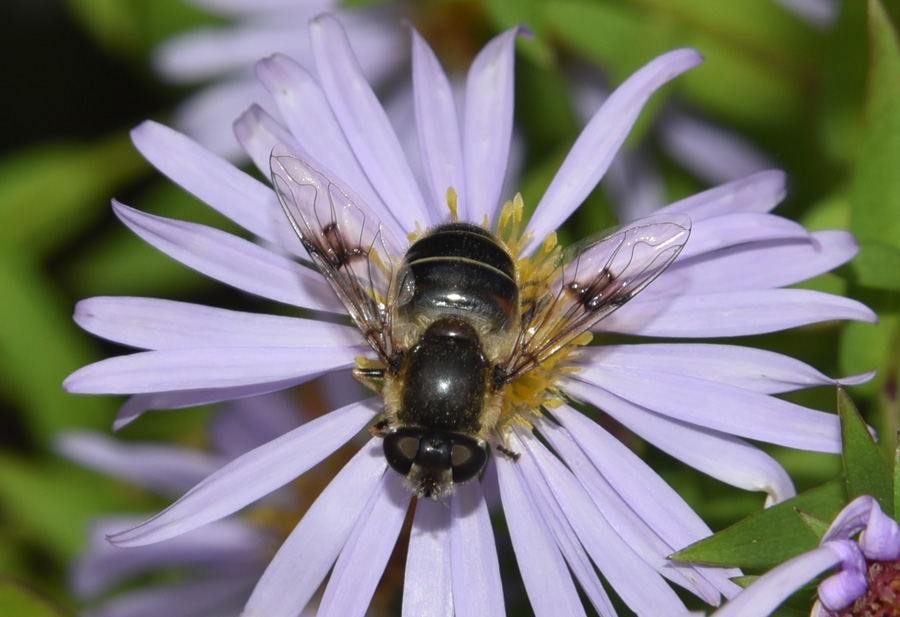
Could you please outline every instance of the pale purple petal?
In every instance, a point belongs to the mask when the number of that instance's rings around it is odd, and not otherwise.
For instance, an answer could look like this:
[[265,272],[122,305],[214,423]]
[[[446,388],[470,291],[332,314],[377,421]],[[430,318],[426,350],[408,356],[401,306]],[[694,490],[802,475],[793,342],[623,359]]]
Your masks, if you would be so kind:
[[170,583],[147,586],[137,590],[132,590],[83,613],[84,617],[158,617],[162,615],[169,617],[217,617],[234,613],[249,592],[252,579],[248,578],[244,573],[230,577],[219,577],[211,579],[179,584]]
[[251,616],[262,615],[266,617],[296,617],[308,603],[332,567],[374,492],[380,483],[387,467],[382,450],[381,439],[372,438],[338,474],[320,495],[282,545],[258,582],[245,608],[245,614]]
[[467,76],[464,115],[463,149],[464,153],[467,206],[466,219],[480,224],[486,215],[491,221],[498,207],[508,167],[513,121],[514,99],[514,66],[515,40],[518,35],[527,31],[519,26],[508,30],[495,37],[481,50],[472,63]]
[[[319,84],[304,68],[283,55],[276,55],[259,62],[256,69],[258,76],[274,98],[292,136],[291,141],[284,141],[288,146],[299,145],[298,154],[314,158],[324,170],[328,170],[353,189],[362,199],[395,233],[399,230],[409,231],[413,228],[410,222],[398,219],[393,211],[387,207],[370,182],[349,144]],[[268,177],[268,160],[265,165]]]
[[406,230],[412,230],[415,220],[426,226],[433,224],[427,207],[398,140],[380,103],[361,73],[358,62],[350,47],[344,29],[332,15],[322,15],[310,22],[310,33],[316,65],[323,90],[334,113],[361,166],[384,202],[397,212],[402,212]]
[[468,215],[468,197],[458,112],[452,88],[449,81],[433,51],[415,29],[411,29],[413,46],[412,64],[414,85],[415,115],[422,162],[433,204],[438,208],[437,213],[446,214],[447,190],[451,187],[455,189],[458,201],[458,212],[460,220],[471,220]]
[[142,352],[109,358],[81,368],[65,379],[63,386],[67,392],[83,394],[131,394],[185,390],[207,390],[311,378],[332,370],[353,367],[356,357],[364,353],[368,347],[359,346],[347,348],[282,348],[270,347],[248,348],[234,347],[177,349]]
[[519,568],[535,617],[556,617],[560,615],[575,616],[585,614],[566,564],[545,521],[541,517],[539,505],[529,493],[519,465],[503,457],[494,457],[496,472],[498,476],[503,505],[503,509]]
[[[768,454],[740,439],[726,434],[683,422],[658,414],[597,388],[573,384],[569,389],[576,395],[590,402],[621,423],[633,432],[675,458],[723,482],[746,490],[761,491],[767,494],[767,504],[776,503],[792,497],[796,494],[792,481],[781,465]],[[585,436],[580,442],[585,450],[595,457],[591,442],[598,437],[590,434],[589,429],[581,428],[586,431]],[[664,529],[660,521],[653,524],[656,530]],[[572,426],[573,434],[580,435]]]
[[192,29],[188,34],[169,38],[154,51],[154,68],[171,82],[188,83],[206,80],[229,72],[244,71],[259,59],[280,51],[294,57],[311,58],[308,38],[302,35],[303,23],[315,14],[310,13],[299,20],[296,15],[282,14],[281,24],[258,25],[248,21],[243,22],[236,27],[209,27]]
[[187,534],[177,540],[133,549],[118,548],[106,541],[106,535],[138,523],[140,519],[133,517],[111,517],[93,521],[88,549],[79,556],[73,573],[72,584],[76,593],[84,597],[94,596],[123,582],[150,573],[180,569],[201,571],[205,576],[221,576],[242,573],[246,576],[258,576],[262,570],[261,554],[268,549],[272,539],[259,529],[239,520],[221,520]]
[[[569,451],[574,449],[565,445],[566,437],[573,439],[610,486],[655,533],[676,550],[684,547],[706,537],[711,533],[709,528],[691,507],[652,469],[639,457],[620,441],[595,422],[565,404],[554,410],[554,415],[565,430],[548,431],[548,436],[558,441]],[[586,478],[591,476],[586,472]]]
[[480,483],[473,481],[457,487],[455,494],[450,501],[450,561],[454,611],[460,617],[502,617],[505,613],[502,583],[491,521]]
[[209,441],[214,450],[231,459],[247,452],[296,428],[312,417],[300,403],[293,392],[278,391],[273,393],[231,401],[214,415],[209,425]]
[[63,456],[101,473],[136,484],[147,489],[169,495],[182,493],[215,471],[222,463],[221,458],[199,451],[170,445],[121,441],[93,431],[74,430],[61,433],[54,441],[54,450]]
[[120,409],[112,428],[117,431],[135,420],[145,412],[154,409],[177,409],[250,397],[286,389],[308,381],[312,376],[302,376],[280,381],[265,383],[257,383],[235,387],[155,392],[131,396]]
[[837,415],[806,408],[774,397],[707,380],[657,371],[596,365],[573,375],[572,379],[596,386],[621,398],[658,413],[704,428],[784,446],[806,450],[836,453],[841,451],[840,423]]
[[320,604],[318,617],[361,617],[365,615],[368,606],[393,550],[407,514],[412,495],[403,485],[399,475],[390,472],[383,475],[375,491],[362,512],[356,525],[351,532],[335,564]]
[[242,312],[168,300],[134,297],[96,297],[79,302],[76,306],[74,318],[78,325],[94,335],[126,345],[144,349],[178,349],[220,347],[284,347],[305,348],[354,346],[361,343],[361,336],[355,328],[308,319]]
[[831,320],[850,320],[874,323],[877,319],[875,313],[858,301],[815,291],[799,289],[774,289],[770,290],[741,291],[673,297],[641,301],[636,299],[600,322],[598,330],[645,336],[699,338],[738,336],[768,333]]
[[234,134],[243,149],[260,172],[266,178],[270,177],[270,156],[273,149],[277,144],[284,144],[296,151],[300,151],[299,145],[289,130],[258,104],[255,103],[234,116],[236,119],[233,124]]
[[246,161],[247,153],[235,137],[234,133],[223,128],[241,114],[252,102],[258,102],[272,114],[275,108],[261,84],[249,74],[225,82],[210,85],[189,96],[180,103],[173,113],[173,125],[207,150],[231,161]]
[[774,167],[772,160],[740,134],[711,123],[679,109],[670,107],[664,111],[656,126],[664,149],[673,160],[709,185],[713,185],[738,179]]
[[795,557],[763,575],[723,607],[715,612],[715,617],[766,617],[791,595],[816,576],[840,562],[840,556],[830,549],[822,547]]
[[813,233],[811,242],[798,241],[760,242],[727,248],[711,253],[683,260],[679,259],[636,299],[638,303],[667,296],[776,288],[794,284],[825,273],[845,263],[859,252],[858,245],[850,232],[839,230],[828,230]]
[[519,439],[510,439],[511,447],[522,454],[519,464],[522,468],[521,474],[532,490],[538,489],[538,483],[545,482],[552,493],[552,497],[560,506],[568,522],[600,571],[626,604],[639,615],[677,615],[686,609],[674,592],[653,569],[662,565],[662,559],[653,565],[643,561],[611,526],[570,471],[529,432],[513,428]]
[[535,504],[569,568],[581,587],[581,591],[585,594],[597,612],[602,617],[615,617],[616,613],[590,558],[559,504],[554,498],[546,482],[542,481],[538,470],[532,469],[533,474],[522,476],[529,482],[528,489]]
[[403,589],[402,615],[409,617],[454,617],[454,599],[451,589],[451,552],[450,541],[451,511],[445,504],[428,499],[419,499],[416,503],[415,514],[409,540]]
[[822,545],[818,550],[829,549],[841,557],[839,571],[820,583],[817,590],[819,599],[824,606],[834,611],[840,611],[846,608],[866,592],[868,587],[867,578],[867,563],[857,543],[849,540],[833,540]]
[[627,146],[620,149],[603,178],[601,185],[607,194],[620,224],[625,224],[655,213],[667,202],[665,181],[655,161],[650,160],[650,155],[642,149],[629,150]]
[[693,226],[689,241],[677,258],[683,262],[693,257],[725,248],[755,242],[785,240],[809,241],[812,237],[809,231],[800,224],[785,218],[765,213],[745,212],[711,218]]
[[[573,473],[597,507],[625,542],[649,564],[654,564],[660,574],[689,589],[709,603],[718,602],[720,592],[734,592],[734,585],[726,579],[739,573],[721,568],[707,568],[673,562],[666,559],[672,553],[713,533],[688,505],[643,462],[622,444],[597,425],[578,429],[579,442],[591,445],[583,447],[578,445],[570,432],[550,421],[542,420],[535,426]],[[555,409],[553,414],[566,419],[569,425],[590,421],[563,405],[562,411]],[[589,458],[604,466],[598,468]],[[578,414],[578,420],[570,417]]]
[[137,149],[151,164],[177,184],[196,197],[255,235],[299,255],[304,254],[302,246],[289,225],[285,224],[285,217],[273,190],[236,168],[230,163],[208,151],[187,137],[172,129],[148,120],[132,130],[131,137]]
[[677,343],[679,344],[664,344],[609,345],[583,348],[574,365],[582,368],[594,365],[615,366],[654,370],[704,379],[735,386],[743,389],[766,394],[775,394],[823,385],[832,386],[838,383],[853,385],[863,382],[869,374],[844,378],[838,380],[828,377],[807,364],[788,356],[765,350],[734,345]]
[[842,509],[822,538],[822,544],[839,539],[848,539],[860,531],[859,545],[867,558],[879,561],[892,561],[897,559],[900,552],[900,526],[890,517],[883,513],[877,501],[872,496],[864,495],[855,499]]
[[296,306],[340,313],[345,310],[322,276],[317,272],[243,239],[220,230],[202,225],[147,214],[114,201],[113,206],[116,215],[135,233],[150,244],[180,262],[206,275],[243,291]]
[[811,24],[821,29],[827,29],[833,26],[840,14],[841,10],[841,4],[840,0],[775,0]]
[[702,192],[683,199],[663,208],[658,212],[680,212],[690,215],[695,223],[718,215],[741,212],[770,212],[786,195],[786,174],[779,170],[767,170]]
[[542,198],[528,227],[539,241],[562,224],[593,190],[607,169],[650,96],[663,85],[685,71],[698,65],[703,57],[694,49],[679,49],[667,53],[653,60],[631,76],[613,92],[582,132]]
[[234,460],[196,486],[171,506],[137,527],[112,537],[111,541],[120,546],[141,546],[177,536],[228,515],[255,501],[295,479],[335,451],[363,428],[378,413],[379,401],[374,398],[364,402],[350,405],[314,420]]

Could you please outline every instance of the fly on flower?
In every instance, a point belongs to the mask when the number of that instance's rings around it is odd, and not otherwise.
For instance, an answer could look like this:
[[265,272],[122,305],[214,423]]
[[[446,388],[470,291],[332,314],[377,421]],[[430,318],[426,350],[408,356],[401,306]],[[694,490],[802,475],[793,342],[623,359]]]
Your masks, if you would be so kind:
[[[377,356],[377,360],[358,359],[355,377],[384,396],[384,409],[370,430],[383,439],[384,456],[417,496],[437,499],[453,492],[454,485],[478,477],[488,460],[490,444],[514,460],[519,456],[506,447],[509,426],[559,398],[554,379],[574,350],[590,340],[588,329],[634,297],[673,262],[688,240],[691,219],[683,214],[656,215],[590,238],[562,252],[552,233],[534,255],[523,257],[518,254],[530,237],[520,237],[521,200],[506,205],[496,231],[455,218],[415,236],[406,250],[359,198],[348,195],[311,164],[280,144],[273,150],[270,161],[273,183],[284,211],[316,266],[333,288]],[[452,214],[456,210],[453,190],[447,192]]]

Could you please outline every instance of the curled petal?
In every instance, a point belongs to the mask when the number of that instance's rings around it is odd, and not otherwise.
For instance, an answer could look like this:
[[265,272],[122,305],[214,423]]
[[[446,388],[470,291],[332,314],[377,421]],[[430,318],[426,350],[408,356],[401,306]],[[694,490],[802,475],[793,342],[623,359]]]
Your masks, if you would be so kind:
[[845,540],[833,540],[821,546],[818,550],[827,549],[839,556],[840,562],[839,571],[826,579],[819,585],[818,590],[819,599],[824,606],[833,611],[842,611],[865,593],[868,587],[866,578],[867,570],[866,560],[856,542]]

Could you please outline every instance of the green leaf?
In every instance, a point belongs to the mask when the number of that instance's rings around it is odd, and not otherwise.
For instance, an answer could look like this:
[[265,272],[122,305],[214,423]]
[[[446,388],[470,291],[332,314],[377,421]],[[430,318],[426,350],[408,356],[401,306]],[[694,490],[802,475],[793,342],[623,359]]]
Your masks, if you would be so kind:
[[50,598],[33,588],[6,576],[0,575],[0,617],[77,617],[74,612],[58,605]]
[[673,560],[725,566],[761,569],[768,569],[817,546],[819,540],[795,511],[802,510],[824,520],[832,520],[847,502],[843,481],[836,480],[801,494],[792,499],[757,513],[708,538],[695,543],[672,556]]
[[795,510],[812,533],[821,540],[831,523],[802,510]]
[[868,242],[862,241],[860,245],[860,253],[850,262],[858,284],[873,288],[900,291],[900,249],[894,246],[877,242]]
[[31,252],[46,252],[82,231],[108,209],[110,196],[116,190],[150,169],[134,148],[126,134],[122,133],[88,145],[59,142],[36,147],[8,156],[0,162],[0,218],[5,222],[0,228],[0,246],[15,245],[25,247]]
[[869,0],[870,59],[863,129],[855,170],[851,195],[851,229],[862,242],[870,242],[900,249],[900,184],[897,180],[900,161],[900,49],[895,31],[879,0]]
[[5,395],[22,410],[21,421],[35,443],[46,443],[54,433],[65,427],[86,426],[108,429],[116,401],[111,398],[71,396],[63,392],[61,385],[64,378],[78,368],[99,358],[91,340],[80,331],[71,319],[72,306],[61,294],[55,283],[47,277],[42,264],[24,251],[13,246],[0,248],[0,287],[3,297],[0,307],[0,384]]
[[843,388],[838,386],[838,411],[841,419],[844,472],[847,484],[848,497],[852,499],[862,495],[869,495],[877,499],[883,511],[893,517],[893,482],[887,466],[867,426],[852,401]]
[[126,2],[119,0],[68,0],[67,4],[70,11],[88,34],[110,51],[143,59],[157,43],[179,31],[189,29],[220,20],[197,8],[193,3],[180,0],[130,0]]

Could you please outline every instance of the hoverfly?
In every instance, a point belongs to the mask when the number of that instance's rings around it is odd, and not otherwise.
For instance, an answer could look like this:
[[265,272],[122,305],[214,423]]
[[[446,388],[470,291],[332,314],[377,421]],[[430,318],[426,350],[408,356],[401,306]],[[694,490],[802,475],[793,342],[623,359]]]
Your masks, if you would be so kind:
[[593,237],[562,252],[556,248],[549,264],[523,272],[525,260],[518,261],[498,234],[480,225],[457,221],[437,224],[404,248],[361,200],[349,196],[311,163],[279,144],[270,155],[272,181],[282,207],[310,257],[336,293],[376,355],[378,361],[358,363],[354,376],[384,396],[384,409],[370,431],[383,438],[383,452],[390,467],[403,476],[416,496],[436,499],[453,492],[454,485],[477,478],[488,461],[490,445],[512,458],[519,456],[505,448],[500,424],[509,420],[509,402],[518,384],[647,286],[674,261],[690,236],[690,218],[681,214],[657,215],[628,224],[599,238]]

